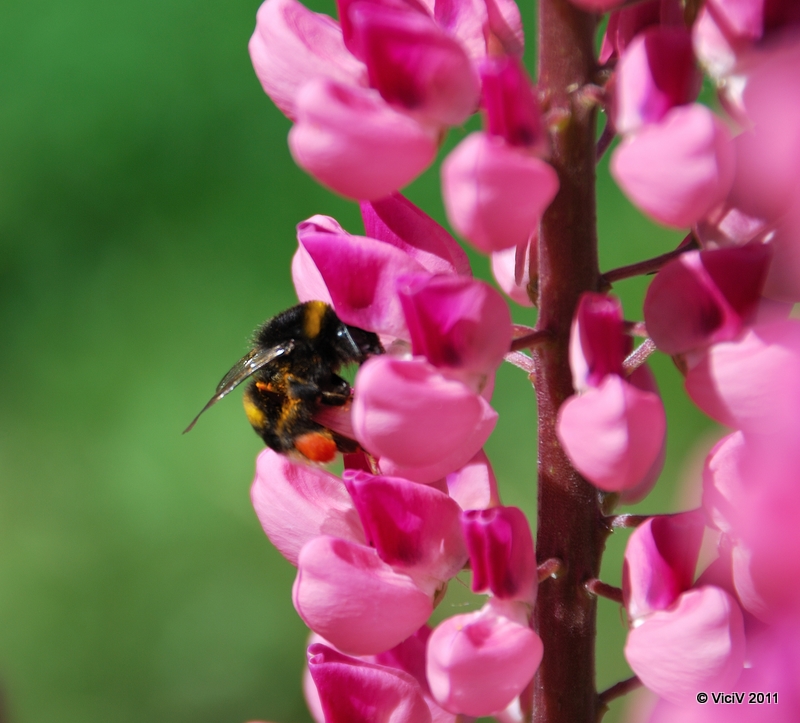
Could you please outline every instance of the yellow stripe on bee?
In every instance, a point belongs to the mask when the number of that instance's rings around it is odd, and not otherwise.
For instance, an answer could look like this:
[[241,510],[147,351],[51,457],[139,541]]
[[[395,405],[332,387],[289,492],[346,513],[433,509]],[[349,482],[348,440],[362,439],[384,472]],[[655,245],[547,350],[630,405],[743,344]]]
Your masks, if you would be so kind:
[[243,397],[243,404],[247,418],[253,427],[257,429],[263,429],[266,423],[266,419],[264,414],[255,404],[246,392]]
[[318,301],[310,301],[306,306],[303,324],[303,329],[308,339],[312,339],[319,335],[321,328],[323,319],[329,307],[324,302]]

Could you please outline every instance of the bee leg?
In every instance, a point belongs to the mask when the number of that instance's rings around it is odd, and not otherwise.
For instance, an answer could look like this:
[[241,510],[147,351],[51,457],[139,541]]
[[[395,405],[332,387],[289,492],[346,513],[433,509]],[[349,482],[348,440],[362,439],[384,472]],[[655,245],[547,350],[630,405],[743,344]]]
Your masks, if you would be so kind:
[[341,406],[347,403],[351,397],[351,388],[347,381],[335,374],[331,376],[330,384],[320,388],[321,396],[320,401],[324,404],[331,406]]
[[319,385],[313,382],[306,381],[302,381],[295,377],[287,377],[288,385],[288,396],[293,399],[308,402],[314,402],[319,398],[321,391]]

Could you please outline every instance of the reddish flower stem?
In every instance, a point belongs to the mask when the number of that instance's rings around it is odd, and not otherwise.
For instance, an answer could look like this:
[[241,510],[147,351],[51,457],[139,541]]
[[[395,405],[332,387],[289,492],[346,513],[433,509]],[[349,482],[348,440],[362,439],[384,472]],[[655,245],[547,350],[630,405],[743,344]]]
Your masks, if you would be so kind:
[[518,351],[524,349],[530,349],[538,345],[546,343],[552,340],[552,336],[548,330],[540,330],[534,331],[523,336],[513,339],[510,347],[510,351]]
[[568,357],[569,330],[578,299],[584,291],[599,290],[595,204],[595,142],[596,108],[576,101],[575,91],[592,82],[596,71],[593,47],[596,17],[579,10],[567,0],[539,0],[539,84],[552,108],[563,111],[566,119],[553,133],[551,162],[559,174],[560,191],[542,219],[538,247],[538,330],[552,333],[551,343],[533,347],[538,409],[538,516],[537,553],[540,559],[559,558],[563,563],[563,574],[540,587],[533,623],[544,644],[544,656],[534,681],[533,721],[540,723],[596,723],[599,701],[595,687],[594,651],[596,632],[596,597],[585,590],[586,581],[598,578],[602,551],[609,529],[604,524],[596,489],[586,482],[571,466],[555,435],[558,407],[573,393]]
[[651,515],[622,514],[620,515],[610,516],[606,518],[606,524],[613,529],[626,528],[632,528],[637,527],[645,522],[653,516]]
[[656,273],[668,262],[691,250],[698,249],[699,245],[693,235],[689,233],[675,250],[628,266],[616,268],[604,273],[601,278],[601,285],[606,287],[620,280],[637,276]]
[[600,137],[597,142],[596,149],[596,162],[600,162],[599,161],[608,149],[616,136],[616,132],[608,120],[603,130]]
[[635,676],[619,682],[600,693],[598,697],[601,709],[601,713],[604,713],[609,703],[613,700],[629,693],[642,685],[641,681]]
[[564,568],[561,560],[553,558],[551,558],[538,565],[538,581],[541,583],[549,578],[556,578],[563,573]]
[[623,604],[623,596],[622,589],[608,584],[596,579],[586,582],[586,589],[595,595],[607,598],[619,604]]

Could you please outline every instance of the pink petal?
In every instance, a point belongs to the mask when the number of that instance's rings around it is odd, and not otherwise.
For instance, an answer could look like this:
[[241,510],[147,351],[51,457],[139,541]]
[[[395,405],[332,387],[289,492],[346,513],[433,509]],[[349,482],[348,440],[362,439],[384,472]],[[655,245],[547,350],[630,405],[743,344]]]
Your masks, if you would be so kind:
[[491,270],[497,284],[513,301],[522,306],[530,307],[534,305],[529,296],[528,290],[530,282],[530,265],[531,249],[535,257],[537,250],[537,238],[533,235],[529,242],[519,246],[491,253]]
[[764,30],[765,0],[738,0],[734,2],[727,0],[707,0],[709,10],[733,37],[746,38],[753,40],[760,38]]
[[521,18],[518,6],[514,0],[435,0],[435,18],[437,23],[457,38],[463,44],[473,61],[479,61],[487,55],[487,42],[499,45],[506,54],[521,56],[524,48],[524,38]]
[[468,257],[461,247],[445,229],[398,192],[384,198],[372,201],[362,201],[360,205],[366,235],[400,248],[422,265],[428,271],[434,274],[457,274],[467,276],[472,276]]
[[[800,620],[800,524],[800,487],[798,483],[798,470],[800,466],[800,450],[796,437],[797,424],[788,424],[762,435],[748,435],[746,453],[744,494],[738,513],[736,531],[750,558],[747,563],[754,591],[769,607],[773,617],[790,615]],[[798,406],[799,397],[794,395],[794,406]],[[737,588],[742,581],[741,577],[737,582]]]
[[509,350],[512,337],[511,319],[508,307],[498,292],[482,281],[464,277],[450,276],[433,277],[426,275],[402,276],[398,281],[398,292],[406,319],[414,354],[425,356],[430,363],[437,367],[454,369],[479,378],[478,392],[484,386],[486,376],[494,373]]
[[489,253],[525,243],[536,231],[542,215],[557,193],[559,186],[558,176],[552,167],[540,159],[508,145],[496,138],[480,132],[471,134],[454,149],[442,165],[442,190],[448,219],[453,227],[480,251]]
[[607,12],[616,8],[623,4],[626,0],[571,0],[572,4],[586,11],[601,14]]
[[484,451],[480,450],[465,466],[447,475],[447,486],[449,494],[459,505],[463,509],[483,509],[500,504],[497,482],[490,463]]
[[297,575],[293,589],[294,607],[306,624],[341,650],[354,655],[371,655],[390,649],[409,636],[427,620],[433,609],[431,596],[420,589],[410,577],[395,571],[380,559],[374,549],[345,540],[324,536],[312,539],[300,550]]
[[321,469],[291,460],[269,449],[265,449],[258,456],[255,479],[251,488],[251,499],[258,518],[269,539],[287,560],[296,566],[300,550],[306,542],[322,534],[346,539],[358,543],[365,542],[364,532],[352,501],[341,479]]
[[610,60],[620,57],[630,43],[641,31],[650,26],[659,24],[661,0],[645,0],[611,13],[609,17],[598,61],[604,65]]
[[698,59],[706,71],[712,78],[719,79],[726,77],[734,70],[737,62],[737,51],[741,50],[741,43],[737,43],[720,25],[717,21],[715,12],[711,10],[709,4],[705,4],[701,9],[692,28],[693,46]]
[[764,287],[764,295],[774,300],[792,304],[800,302],[800,205],[798,205],[783,219],[771,241],[770,245],[774,251],[773,258]]
[[332,300],[324,280],[311,257],[303,245],[303,238],[311,234],[320,233],[328,233],[349,236],[350,234],[343,229],[336,220],[331,217],[320,215],[315,215],[297,225],[298,249],[293,257],[291,269],[293,281],[299,301],[304,302],[318,299],[332,305]]
[[[318,692],[307,663],[307,661],[303,673],[302,684],[303,692],[306,704],[315,723],[325,723],[325,717]],[[308,648],[316,643],[330,646],[326,640],[312,631],[308,637]]]
[[431,4],[429,0],[365,0],[335,0],[342,28],[344,42],[348,49],[357,57],[361,57],[362,50],[359,44],[351,10],[356,5],[368,4],[379,7],[420,14],[424,17],[430,17],[432,13],[432,7],[427,7]]
[[691,587],[703,534],[703,514],[697,511],[672,515],[664,515],[649,519],[632,533],[626,548],[623,572],[623,593],[629,616],[635,621],[655,611],[666,609],[673,604],[679,595]]
[[396,293],[397,280],[402,274],[424,273],[423,267],[409,255],[398,248],[374,239],[346,234],[338,235],[326,233],[306,233],[300,239],[301,246],[309,256],[327,288],[338,316],[347,324],[368,330],[397,337],[408,338],[408,333],[400,301]]
[[745,436],[740,430],[721,439],[710,452],[705,462],[703,473],[703,507],[709,524],[727,534],[732,534],[734,524],[739,518],[735,509],[742,503],[742,480],[744,457],[746,451]]
[[325,78],[355,85],[360,84],[366,73],[364,66],[345,49],[339,24],[328,16],[312,12],[295,0],[267,0],[259,8],[255,30],[249,44],[249,51],[257,75],[265,91],[282,112],[291,118],[295,118],[295,102],[301,87],[312,78]]
[[715,344],[693,362],[686,377],[686,389],[693,402],[712,418],[730,427],[763,434],[777,433],[784,429],[791,429],[800,422],[800,324],[795,319],[755,326],[737,340]]
[[733,582],[739,602],[744,609],[765,623],[773,622],[777,616],[775,607],[761,594],[753,574],[753,552],[743,544],[735,544],[732,550],[732,568]]
[[403,571],[423,585],[423,581],[431,580],[433,592],[462,569],[469,558],[461,528],[461,510],[458,504],[446,494],[432,487],[400,478],[372,476],[362,472],[348,473],[346,482],[365,530],[368,544],[376,549],[381,559],[397,570]]
[[428,363],[419,359],[405,360],[382,356],[371,359],[361,367],[356,379],[353,413],[353,422],[359,442],[380,459],[383,473],[429,483],[440,479],[466,464],[482,446],[495,426],[497,415],[484,399],[459,382],[447,378]]
[[[654,460],[650,468],[644,475],[641,481],[636,485],[620,492],[620,504],[625,505],[636,504],[646,497],[652,490],[658,479],[663,469],[666,458],[666,434],[662,441],[661,450]],[[628,378],[629,382],[638,389],[660,395],[654,375],[646,363],[633,371]]]
[[428,643],[427,674],[433,697],[448,711],[473,716],[484,716],[505,709],[531,680],[539,665],[543,651],[541,640],[524,622],[524,616],[506,617],[503,613],[509,609],[491,601],[479,611],[452,617],[441,623],[434,631]]
[[722,122],[707,108],[698,104],[675,107],[658,123],[645,126],[637,133],[627,138],[615,151],[611,160],[611,173],[626,194],[644,213],[663,224],[681,228],[693,225],[723,201],[731,187],[734,176],[734,156],[729,132]]
[[557,424],[558,437],[573,466],[588,480],[604,491],[619,491],[635,487],[643,481],[660,455],[666,430],[666,419],[660,398],[654,393],[642,391],[615,375],[608,375],[597,388],[590,389],[581,395],[571,397],[560,407]]
[[624,335],[622,305],[617,298],[603,294],[586,292],[580,297],[571,328],[569,355],[574,389],[579,392],[600,385],[608,374],[621,375],[623,371],[623,362],[630,350],[630,339]]
[[461,517],[464,535],[469,551],[470,565],[473,573],[472,590],[477,593],[490,592],[499,599],[521,601],[533,606],[536,600],[538,581],[533,539],[527,519],[518,507],[497,507],[481,510],[466,510]]
[[666,28],[658,26],[646,30],[635,37],[625,51],[616,68],[611,117],[615,128],[622,133],[630,133],[649,123],[659,122],[672,107],[692,102],[699,91],[702,77],[695,65],[691,37],[688,31],[682,28]]
[[442,708],[432,699],[426,675],[426,648],[432,629],[425,625],[414,634],[394,648],[384,653],[378,654],[375,658],[376,663],[401,670],[409,674],[418,682],[431,713],[432,723],[457,723],[455,716]]
[[393,110],[374,91],[347,86],[330,80],[311,80],[303,86],[296,98],[297,122],[289,133],[289,146],[295,161],[322,184],[347,197],[358,199],[378,199],[411,182],[435,159],[438,141],[436,129],[421,124],[409,116]]
[[762,244],[752,244],[746,246],[685,253],[662,268],[648,289],[644,305],[644,313],[648,332],[659,349],[670,355],[683,353],[702,346],[732,339],[739,334],[744,324],[752,320],[758,305],[771,258],[771,248]]
[[528,147],[540,153],[546,152],[548,144],[542,123],[542,114],[533,85],[520,61],[514,56],[489,56],[480,66],[482,85],[483,104],[486,111],[487,127],[489,134],[501,137],[508,145]]
[[422,625],[417,631],[395,647],[389,650],[374,656],[374,661],[378,664],[404,671],[413,677],[418,683],[424,694],[429,695],[429,690],[425,672],[425,655],[427,642],[433,630],[427,625]]
[[737,154],[737,162],[743,164],[747,170],[737,178],[738,196],[748,204],[744,209],[763,218],[773,219],[797,206],[800,186],[800,135],[796,132],[800,121],[800,81],[797,71],[800,60],[800,45],[794,37],[793,42],[785,43],[764,58],[750,75],[744,90],[743,101],[748,118],[754,125],[753,131],[745,136]]
[[625,648],[625,656],[635,673],[648,688],[669,701],[686,704],[694,701],[698,692],[724,690],[735,683],[743,669],[745,650],[744,622],[740,608],[730,596],[719,588],[709,586],[683,593],[672,608],[652,614],[630,632]]
[[374,723],[378,720],[388,723],[431,723],[431,716],[419,686],[413,677],[402,671],[362,661],[342,654],[322,644],[313,644],[308,649],[309,669],[319,694],[326,723]]
[[478,77],[465,51],[457,41],[442,31],[430,17],[416,12],[395,9],[368,2],[353,4],[350,15],[354,30],[354,39],[360,51],[359,56],[366,64],[370,83],[389,104],[408,111],[421,120],[435,124],[460,125],[477,109],[480,92]]

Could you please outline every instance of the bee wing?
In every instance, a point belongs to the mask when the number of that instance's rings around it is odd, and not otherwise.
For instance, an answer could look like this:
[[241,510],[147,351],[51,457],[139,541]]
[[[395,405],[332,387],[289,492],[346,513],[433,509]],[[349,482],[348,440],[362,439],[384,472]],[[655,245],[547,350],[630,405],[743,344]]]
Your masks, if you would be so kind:
[[190,431],[204,412],[232,391],[240,384],[262,368],[278,357],[290,352],[294,348],[294,344],[291,340],[277,346],[262,348],[255,348],[237,362],[226,374],[216,387],[216,392],[184,431],[184,434]]

